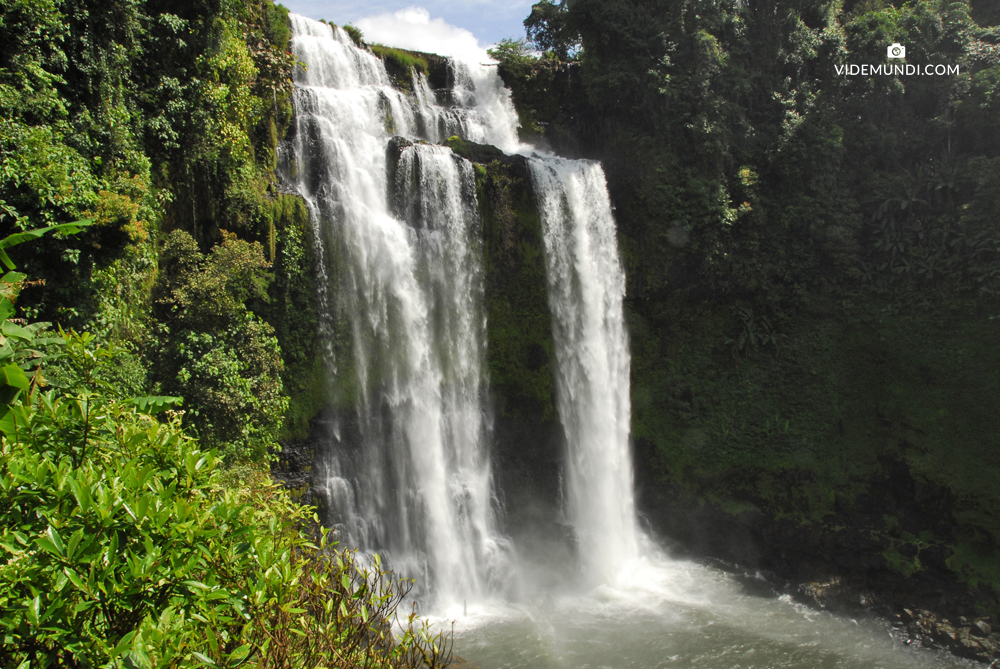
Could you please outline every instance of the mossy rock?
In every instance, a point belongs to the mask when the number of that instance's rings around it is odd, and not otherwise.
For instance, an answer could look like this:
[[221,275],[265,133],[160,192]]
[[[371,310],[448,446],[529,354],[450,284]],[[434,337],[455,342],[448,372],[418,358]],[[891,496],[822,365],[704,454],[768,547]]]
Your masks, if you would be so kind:
[[487,164],[493,161],[508,162],[511,157],[507,155],[497,147],[491,145],[479,144],[462,138],[458,136],[450,136],[443,144],[449,147],[457,154],[474,163]]

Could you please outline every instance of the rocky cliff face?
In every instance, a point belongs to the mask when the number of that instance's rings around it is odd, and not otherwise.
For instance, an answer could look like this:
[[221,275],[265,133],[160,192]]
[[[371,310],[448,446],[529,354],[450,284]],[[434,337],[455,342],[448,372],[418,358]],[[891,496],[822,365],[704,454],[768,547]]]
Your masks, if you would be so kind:
[[561,505],[560,472],[564,470],[565,441],[554,403],[554,371],[555,357],[547,298],[542,229],[525,157],[505,155],[496,148],[450,138],[446,145],[476,166],[479,205],[483,226],[486,277],[487,337],[491,403],[493,410],[492,448],[495,483],[502,506],[501,529],[515,541],[525,555],[562,555],[562,559],[549,562],[569,564],[576,560],[570,528],[558,522]]

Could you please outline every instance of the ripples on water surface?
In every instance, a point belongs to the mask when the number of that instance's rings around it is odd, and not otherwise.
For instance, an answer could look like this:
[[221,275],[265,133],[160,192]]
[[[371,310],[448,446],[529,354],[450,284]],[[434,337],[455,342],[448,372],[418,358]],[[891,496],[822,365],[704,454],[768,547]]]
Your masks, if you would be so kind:
[[545,594],[526,598],[522,604],[470,605],[466,616],[461,610],[446,611],[448,621],[455,620],[455,653],[484,669],[685,668],[727,669],[828,668],[863,669],[944,668],[981,666],[940,652],[907,646],[900,638],[892,636],[887,622],[855,620],[818,611],[771,593],[765,583],[697,563],[658,559],[636,561],[615,586],[601,586],[585,594]]

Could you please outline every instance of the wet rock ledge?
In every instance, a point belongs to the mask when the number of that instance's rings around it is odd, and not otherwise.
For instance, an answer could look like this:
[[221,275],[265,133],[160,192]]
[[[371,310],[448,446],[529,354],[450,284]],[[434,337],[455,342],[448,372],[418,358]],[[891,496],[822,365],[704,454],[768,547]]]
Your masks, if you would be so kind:
[[944,649],[958,656],[991,664],[1000,654],[1000,634],[993,630],[997,627],[990,617],[969,618],[960,616],[952,620],[925,609],[915,608],[903,608],[895,613],[893,605],[882,602],[883,596],[869,588],[862,588],[841,576],[821,581],[813,581],[799,585],[795,594],[799,600],[816,607],[837,612],[852,613],[867,611],[887,616],[890,622],[907,644],[916,643],[924,647]]

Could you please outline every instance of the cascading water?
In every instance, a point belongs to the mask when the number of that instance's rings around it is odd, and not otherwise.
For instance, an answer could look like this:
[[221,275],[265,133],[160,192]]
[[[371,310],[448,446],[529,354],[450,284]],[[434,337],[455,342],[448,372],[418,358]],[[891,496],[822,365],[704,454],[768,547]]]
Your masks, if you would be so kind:
[[[338,361],[338,374],[353,370],[357,391],[359,448],[335,448],[326,463],[326,498],[353,544],[390,553],[395,564],[422,575],[444,600],[479,594],[501,552],[493,525],[489,459],[482,449],[485,440],[483,358],[485,334],[477,215],[471,165],[442,147],[414,144],[401,148],[391,184],[386,179],[386,149],[392,134],[440,141],[454,134],[512,152],[518,147],[516,113],[495,70],[451,61],[451,106],[440,106],[424,75],[414,71],[411,98],[393,88],[381,62],[336,28],[293,15],[293,49],[305,66],[296,73],[296,131],[294,148],[298,190],[308,201],[327,267],[341,266],[338,289],[325,276],[321,300],[326,338],[335,338],[338,307],[349,321],[354,348],[351,361]],[[568,514],[578,536],[588,573],[597,580],[611,579],[618,565],[637,554],[629,452],[628,353],[621,311],[624,281],[615,249],[614,223],[599,164],[535,156],[528,158],[543,212],[550,298],[558,364],[558,405],[568,444]]]
[[549,300],[557,362],[557,402],[569,450],[566,467],[568,516],[578,536],[583,566],[590,581],[603,582],[613,581],[624,564],[638,557],[639,547],[634,504],[632,468],[629,446],[630,422],[629,376],[630,360],[622,306],[626,283],[618,256],[615,226],[603,172],[598,163],[536,157],[529,164],[540,202],[545,248]]
[[351,360],[335,360],[337,374],[354,373],[347,385],[355,395],[357,444],[334,445],[325,462],[326,497],[351,544],[385,553],[397,569],[422,577],[442,604],[481,594],[501,551],[494,528],[489,461],[483,449],[488,427],[483,411],[485,328],[482,303],[483,277],[472,165],[443,148],[417,144],[401,149],[393,185],[387,182],[386,154],[391,134],[414,135],[421,118],[427,126],[448,130],[474,127],[486,136],[485,126],[468,112],[458,119],[424,100],[415,102],[392,88],[380,59],[354,46],[343,30],[292,15],[294,53],[306,66],[297,70],[294,99],[297,127],[292,151],[297,189],[307,201],[323,255],[321,302],[325,338],[338,337],[338,314],[348,323],[353,345]]
[[518,121],[507,90],[493,68],[479,67],[452,60],[449,65],[453,85],[449,93],[455,106],[445,107],[436,104],[436,98],[424,74],[414,71],[412,85],[417,105],[417,119],[422,133],[429,141],[440,142],[453,135],[478,143],[491,144],[509,153],[515,151],[519,146],[517,133]]
[[[328,343],[331,374],[341,379],[340,403],[355,406],[356,425],[340,425],[323,466],[326,500],[351,544],[387,554],[392,565],[430,584],[440,607],[493,590],[490,576],[506,577],[506,545],[494,527],[486,395],[482,251],[472,166],[443,147],[390,139],[392,134],[438,142],[454,134],[511,152],[532,150],[517,144],[516,116],[495,70],[453,63],[450,104],[442,106],[422,75],[414,75],[411,97],[393,89],[379,59],[354,46],[341,30],[292,15],[295,53],[308,67],[296,73],[296,130],[289,173],[309,206],[319,254],[321,327]],[[843,619],[802,607],[771,592],[761,579],[662,557],[637,527],[629,446],[629,355],[622,311],[624,280],[605,180],[599,164],[532,154],[527,160],[542,219],[548,295],[556,357],[557,406],[567,444],[565,512],[576,534],[586,587],[582,593],[533,593],[519,603],[472,607],[455,626],[457,648],[484,667],[547,669],[670,666],[807,668],[829,666],[858,668],[957,667],[958,661],[921,652],[892,640],[884,624]],[[347,330],[354,350],[345,355],[334,343]]]

